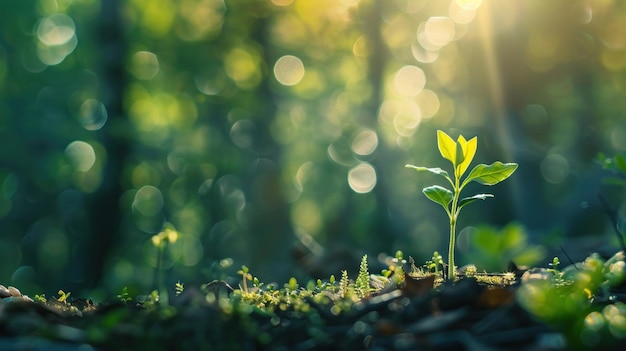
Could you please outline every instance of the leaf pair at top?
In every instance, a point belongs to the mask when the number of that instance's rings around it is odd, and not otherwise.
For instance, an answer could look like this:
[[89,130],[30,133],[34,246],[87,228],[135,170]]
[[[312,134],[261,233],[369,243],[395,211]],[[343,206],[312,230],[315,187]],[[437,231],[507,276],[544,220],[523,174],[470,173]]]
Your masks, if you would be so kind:
[[442,156],[453,164],[456,179],[460,178],[466,171],[474,157],[477,149],[477,137],[474,137],[468,141],[461,135],[458,138],[456,142],[444,132],[438,129],[437,134],[438,148]]
[[[455,177],[458,181],[464,175],[475,155],[477,148],[477,136],[467,140],[460,134],[456,142],[444,132],[439,130],[437,131],[438,147],[440,152],[443,157],[451,162],[455,171]],[[506,179],[517,169],[518,165],[514,163],[504,163],[497,161],[490,165],[480,164],[474,167],[460,186],[462,188],[470,182],[473,181],[486,185],[494,185]],[[433,172],[438,174],[438,171]]]
[[[447,159],[452,163],[454,171],[454,181],[446,171],[440,168],[432,168],[410,165],[406,165],[407,168],[412,168],[418,171],[426,171],[444,177],[452,186],[454,191],[445,188],[437,185],[430,186],[423,189],[424,194],[431,200],[443,206],[449,214],[457,214],[459,209],[478,199],[483,200],[489,197],[494,197],[490,194],[479,194],[458,200],[461,191],[466,185],[473,181],[486,185],[494,185],[508,178],[519,166],[515,163],[504,163],[497,161],[489,165],[481,164],[476,165],[461,183],[461,177],[465,174],[471,163],[475,155],[477,148],[477,137],[466,140],[462,135],[455,141],[443,131],[437,130],[437,136],[438,148],[443,158]],[[457,195],[456,208],[449,208],[454,199]]]

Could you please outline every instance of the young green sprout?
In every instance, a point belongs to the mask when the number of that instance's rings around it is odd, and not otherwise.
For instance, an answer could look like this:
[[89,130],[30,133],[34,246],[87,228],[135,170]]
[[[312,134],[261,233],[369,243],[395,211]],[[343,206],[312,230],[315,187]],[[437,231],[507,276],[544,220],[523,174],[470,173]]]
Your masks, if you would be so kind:
[[252,281],[253,277],[249,272],[249,268],[247,266],[243,265],[242,266],[241,270],[238,270],[237,273],[238,274],[242,276],[242,280],[243,290],[246,293],[248,293],[247,281],[249,280]]
[[164,261],[168,246],[173,244],[178,240],[179,234],[172,224],[168,223],[165,223],[161,232],[152,236],[151,239],[152,244],[157,250],[157,260],[154,278],[155,286],[158,288],[161,301],[167,304],[168,302],[168,294],[164,282]]
[[451,186],[452,190],[438,185],[434,185],[424,188],[423,192],[427,198],[443,207],[449,219],[450,229],[450,235],[448,257],[448,279],[455,280],[455,264],[454,260],[456,232],[456,225],[459,213],[462,208],[472,202],[494,196],[490,194],[478,194],[468,197],[460,198],[461,191],[472,181],[487,185],[494,185],[508,178],[519,166],[515,163],[504,163],[497,161],[490,165],[480,164],[476,165],[466,177],[462,179],[474,157],[477,149],[477,137],[466,140],[461,134],[456,142],[443,131],[437,130],[437,136],[438,148],[442,157],[450,161],[453,167],[453,178],[446,171],[440,168],[430,168],[407,164],[405,167],[414,169],[418,171],[426,171],[445,178]]

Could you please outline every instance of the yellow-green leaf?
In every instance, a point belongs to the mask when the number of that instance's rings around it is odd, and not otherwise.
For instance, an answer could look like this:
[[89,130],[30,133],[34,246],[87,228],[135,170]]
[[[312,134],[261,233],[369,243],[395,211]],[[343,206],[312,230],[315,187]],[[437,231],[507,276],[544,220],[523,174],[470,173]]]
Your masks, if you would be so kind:
[[456,169],[456,142],[448,135],[444,132],[438,129],[437,134],[438,147],[442,157],[450,161]]
[[504,163],[497,161],[490,165],[480,164],[474,167],[468,176],[464,181],[462,187],[469,182],[474,181],[486,185],[494,185],[506,179],[517,169],[518,165],[515,163]]
[[455,164],[457,169],[460,166],[463,161],[465,157],[465,154],[462,145],[468,143],[462,135],[460,135],[457,140],[456,145],[456,159]]
[[477,137],[474,137],[467,142],[463,137],[464,136],[459,136],[458,140],[458,144],[463,154],[462,159],[457,165],[458,178],[460,177],[465,173],[472,161],[475,155],[477,148]]

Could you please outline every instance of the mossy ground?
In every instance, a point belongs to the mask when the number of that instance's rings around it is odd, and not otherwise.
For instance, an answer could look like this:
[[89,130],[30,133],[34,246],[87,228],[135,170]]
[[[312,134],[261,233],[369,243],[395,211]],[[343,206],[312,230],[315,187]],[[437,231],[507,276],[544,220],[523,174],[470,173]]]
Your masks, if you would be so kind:
[[[441,274],[412,268],[407,274],[398,266],[390,267],[394,274],[370,275],[368,291],[343,275],[340,280],[314,281],[301,286],[293,278],[282,287],[262,284],[250,277],[250,287],[233,289],[227,282],[215,281],[198,287],[179,284],[172,288],[169,301],[159,301],[159,295],[155,292],[142,299],[121,294],[112,303],[96,303],[64,294],[46,299],[39,297],[32,301],[11,298],[0,301],[0,348],[10,350],[326,350],[576,350],[618,350],[626,335],[620,328],[626,306],[620,300],[619,288],[603,284],[617,282],[611,275],[623,272],[623,258],[604,260],[592,255],[588,260],[562,272],[555,267],[531,271],[522,283],[521,274],[508,273],[498,274],[479,273],[470,270],[458,275],[456,282],[444,281]],[[556,304],[558,300],[579,304],[575,310]],[[603,300],[602,290],[611,298]],[[586,321],[593,316],[596,324]]]

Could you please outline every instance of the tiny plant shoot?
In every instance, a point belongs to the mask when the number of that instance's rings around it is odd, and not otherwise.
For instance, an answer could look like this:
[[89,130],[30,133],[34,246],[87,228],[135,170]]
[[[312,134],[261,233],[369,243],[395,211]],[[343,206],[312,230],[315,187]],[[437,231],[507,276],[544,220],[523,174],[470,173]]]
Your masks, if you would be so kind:
[[448,258],[448,279],[455,280],[455,264],[454,260],[456,232],[456,224],[460,210],[468,204],[477,200],[483,200],[494,195],[490,194],[479,194],[464,198],[460,198],[460,194],[466,185],[473,181],[486,185],[494,185],[508,178],[519,166],[515,163],[504,163],[497,161],[490,165],[480,164],[476,165],[464,179],[462,179],[474,157],[477,149],[477,136],[467,141],[462,135],[455,141],[443,131],[437,130],[437,137],[438,148],[443,158],[451,162],[454,170],[452,178],[447,171],[440,168],[429,168],[407,164],[405,167],[414,169],[418,171],[426,171],[445,178],[451,184],[452,190],[438,185],[434,185],[424,188],[423,192],[427,198],[442,206],[449,217],[450,231]]

